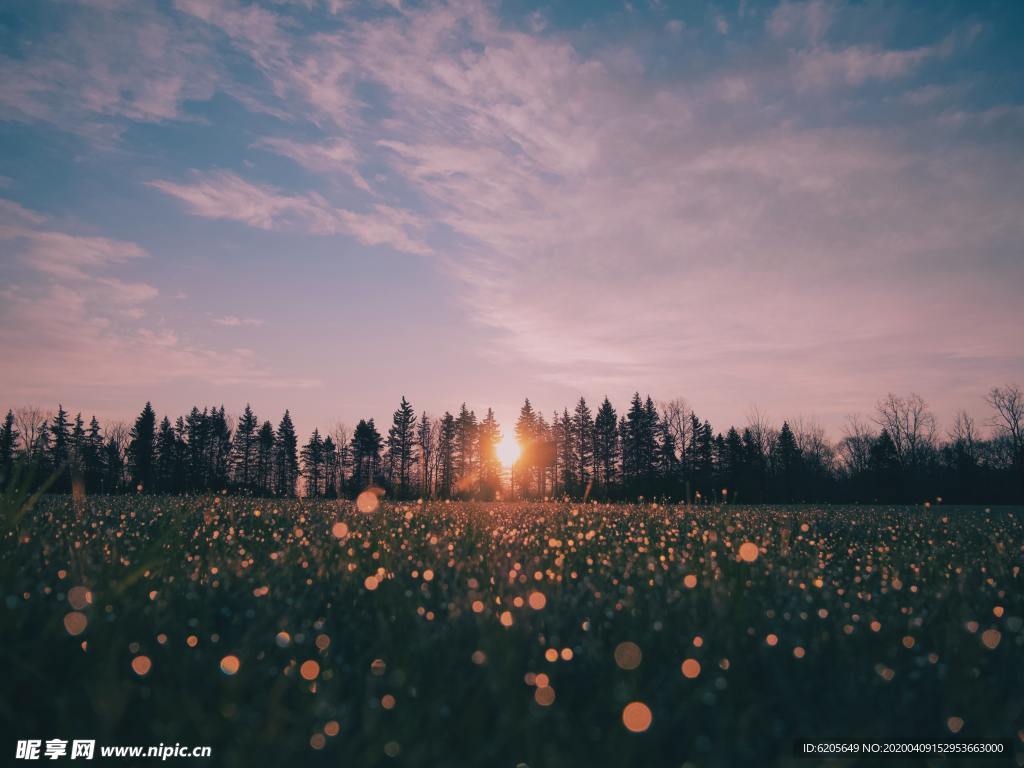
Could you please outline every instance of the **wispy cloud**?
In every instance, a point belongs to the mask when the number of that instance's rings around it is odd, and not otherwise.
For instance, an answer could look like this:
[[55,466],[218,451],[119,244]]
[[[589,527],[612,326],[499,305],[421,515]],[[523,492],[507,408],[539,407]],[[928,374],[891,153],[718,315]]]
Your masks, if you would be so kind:
[[265,321],[257,318],[241,317],[234,315],[224,315],[212,318],[215,324],[227,327],[259,327],[263,325]]
[[432,251],[419,236],[426,225],[419,217],[381,204],[373,204],[366,212],[357,212],[334,207],[321,195],[314,192],[297,195],[288,194],[272,186],[252,183],[227,170],[204,174],[195,172],[192,183],[179,183],[163,180],[150,181],[149,185],[182,201],[193,214],[207,218],[236,221],[263,230],[305,231],[320,235],[346,234],[367,245],[386,245],[407,253],[428,254]]

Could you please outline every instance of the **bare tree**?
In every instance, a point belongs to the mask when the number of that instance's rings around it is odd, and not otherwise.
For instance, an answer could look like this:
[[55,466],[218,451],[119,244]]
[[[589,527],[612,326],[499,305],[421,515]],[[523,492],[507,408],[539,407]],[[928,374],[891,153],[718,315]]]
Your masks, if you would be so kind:
[[886,398],[879,401],[876,407],[875,423],[888,432],[893,441],[898,459],[904,466],[916,466],[920,464],[929,450],[935,446],[936,421],[923,398],[913,393],[908,397],[902,398],[889,393]]
[[955,414],[952,430],[947,434],[955,448],[970,459],[976,459],[980,437],[976,429],[974,419],[964,410],[960,410]]
[[1024,451],[1024,392],[1015,385],[1007,385],[1003,387],[994,387],[986,397],[986,401],[994,409],[995,413],[988,423],[995,429],[998,435],[1006,437],[1010,442],[1016,455],[1020,456]]
[[844,465],[851,474],[860,474],[866,472],[869,466],[871,448],[877,437],[865,417],[858,414],[852,414],[847,417],[847,422],[843,429],[844,435],[839,444],[839,451],[843,459]]
[[347,425],[342,421],[338,419],[330,433],[336,445],[338,453],[339,483],[342,488],[348,481],[348,471],[351,464],[350,456],[351,444],[351,433]]
[[669,401],[660,403],[661,419],[665,425],[678,451],[682,456],[686,456],[686,448],[692,438],[691,431],[690,416],[691,412],[685,399],[678,397]]
[[15,419],[21,436],[23,452],[29,456],[34,455],[38,448],[38,443],[43,427],[52,417],[52,411],[43,409],[34,405],[20,407],[15,410]]
[[790,423],[797,447],[806,459],[824,469],[829,470],[833,467],[835,460],[835,448],[829,440],[823,426],[813,418],[798,417]]
[[756,445],[762,456],[768,457],[773,454],[779,431],[772,426],[766,414],[761,412],[758,406],[753,406],[748,413],[746,427],[749,431],[754,445]]

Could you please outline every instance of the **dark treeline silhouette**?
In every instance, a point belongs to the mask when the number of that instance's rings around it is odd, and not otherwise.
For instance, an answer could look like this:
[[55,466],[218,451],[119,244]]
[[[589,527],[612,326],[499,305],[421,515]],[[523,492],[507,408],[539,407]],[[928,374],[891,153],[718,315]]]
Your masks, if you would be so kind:
[[942,436],[926,403],[918,396],[882,398],[872,418],[850,417],[839,442],[833,444],[819,425],[800,419],[777,428],[755,410],[742,426],[717,431],[680,400],[659,404],[636,393],[623,414],[606,398],[594,412],[582,397],[571,411],[554,412],[548,420],[526,400],[513,429],[522,454],[512,468],[503,468],[496,452],[503,434],[490,408],[481,420],[464,403],[456,414],[418,415],[403,396],[385,436],[371,418],[360,420],[350,435],[344,426],[327,435],[316,428],[301,448],[288,410],[276,424],[259,420],[248,404],[236,421],[221,407],[193,408],[187,416],[161,420],[148,402],[130,427],[116,422],[103,429],[96,419],[71,418],[61,405],[52,416],[32,407],[8,411],[0,427],[0,486],[7,482],[19,462],[33,467],[36,483],[52,477],[51,493],[202,493],[226,491],[263,496],[351,497],[371,486],[383,488],[392,498],[654,500],[701,502],[1016,502],[1024,498],[1024,394],[1017,386],[994,387],[985,398],[991,411],[987,438],[964,410],[956,415],[951,429]]

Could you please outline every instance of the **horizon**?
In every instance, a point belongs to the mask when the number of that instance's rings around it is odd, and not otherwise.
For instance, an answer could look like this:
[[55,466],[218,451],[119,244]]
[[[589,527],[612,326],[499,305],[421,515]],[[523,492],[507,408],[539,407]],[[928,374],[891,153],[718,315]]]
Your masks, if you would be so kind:
[[1024,354],[1014,329],[1024,326],[1022,234],[1023,9],[1010,3],[917,8],[821,2],[678,8],[663,3],[568,6],[475,2],[435,4],[178,2],[172,3],[10,3],[1,12],[0,137],[8,149],[0,160],[0,343],[3,406],[66,404],[104,420],[132,418],[147,399],[168,416],[209,401],[278,416],[288,407],[301,433],[370,416],[386,421],[403,391],[436,416],[464,401],[511,426],[526,393],[542,412],[607,395],[620,409],[635,390],[666,400],[681,397],[716,427],[739,422],[755,407],[775,421],[814,418],[837,440],[847,414],[869,414],[885,393],[921,393],[946,427],[960,407],[984,424],[988,390],[1024,380]]

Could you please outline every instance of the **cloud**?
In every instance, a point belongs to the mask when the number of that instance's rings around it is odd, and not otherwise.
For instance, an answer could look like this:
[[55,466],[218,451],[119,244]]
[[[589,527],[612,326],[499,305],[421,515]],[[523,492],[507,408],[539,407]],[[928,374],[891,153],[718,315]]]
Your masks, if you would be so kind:
[[268,138],[258,141],[254,146],[273,152],[291,159],[307,170],[319,173],[337,172],[348,176],[357,188],[369,192],[371,188],[358,170],[359,153],[350,141],[342,137],[334,137],[322,143],[305,143],[283,138]]
[[[318,379],[276,375],[250,353],[218,351],[189,342],[160,320],[147,321],[143,307],[157,300],[160,291],[148,283],[126,280],[107,273],[148,255],[135,243],[59,231],[47,216],[0,199],[0,240],[30,272],[16,280],[6,279],[0,293],[0,356],[18,363],[0,368],[0,390],[14,399],[59,398],[69,384],[106,393],[179,380],[195,380],[226,384],[245,383],[255,386],[318,387]],[[240,324],[253,324],[253,320],[234,318]]]
[[254,318],[241,317],[234,315],[225,315],[212,318],[215,324],[230,327],[259,327],[264,325],[265,320]]
[[795,80],[798,88],[825,88],[836,83],[859,86],[870,80],[891,80],[906,76],[939,51],[937,47],[927,46],[906,50],[888,50],[865,46],[852,46],[836,50],[825,48],[817,48],[797,53],[795,67]]
[[[520,31],[503,23],[483,4],[415,8],[318,37],[308,56],[333,62],[352,79],[381,89],[387,109],[375,147],[358,146],[355,151],[385,162],[416,194],[426,213],[458,238],[441,262],[463,288],[463,298],[475,318],[495,331],[508,351],[542,378],[579,388],[601,381],[689,387],[700,369],[743,380],[748,365],[770,369],[780,391],[827,374],[850,384],[838,397],[885,380],[895,386],[943,377],[943,349],[974,347],[981,326],[971,322],[937,340],[931,330],[935,305],[963,299],[949,294],[953,282],[991,310],[988,322],[1013,322],[1007,292],[977,277],[976,259],[1017,274],[999,254],[1022,233],[1010,192],[1022,177],[1020,163],[974,146],[934,151],[899,131],[803,124],[797,116],[766,125],[785,84],[756,69],[716,73],[707,82],[645,83],[597,55],[584,55],[558,35]],[[945,42],[900,52],[869,46],[825,47],[829,9],[820,4],[817,19],[776,21],[774,32],[797,36],[796,85],[807,91],[907,77],[930,58],[946,54]]]
[[258,229],[280,231],[303,231],[323,235],[346,234],[367,245],[384,245],[409,253],[426,255],[432,252],[419,236],[424,224],[417,216],[375,203],[367,212],[356,212],[334,207],[318,193],[291,195],[271,186],[252,183],[227,170],[207,173],[193,172],[194,182],[185,184],[162,180],[150,181],[149,185],[182,201],[190,212],[204,218],[237,221]]
[[8,119],[43,120],[71,130],[102,135],[97,126],[122,120],[156,122],[186,118],[183,106],[189,100],[209,100],[220,83],[220,72],[205,43],[187,34],[173,19],[159,12],[152,4],[145,1],[111,9],[103,4],[68,6],[50,32],[32,44],[0,56],[0,67],[5,75],[0,81],[0,103]]

